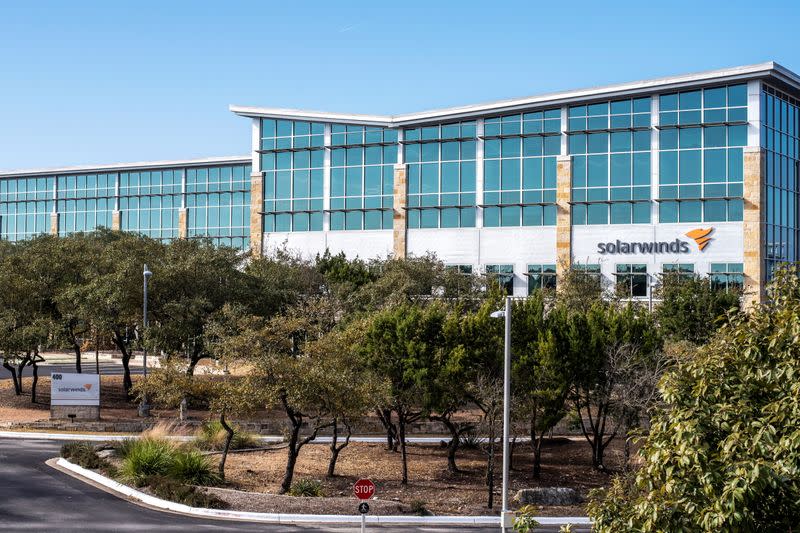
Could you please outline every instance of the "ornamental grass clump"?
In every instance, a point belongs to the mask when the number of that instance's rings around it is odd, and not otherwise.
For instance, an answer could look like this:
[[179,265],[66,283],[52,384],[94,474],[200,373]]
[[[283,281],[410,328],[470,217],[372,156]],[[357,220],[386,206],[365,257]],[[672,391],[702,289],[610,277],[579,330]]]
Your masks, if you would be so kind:
[[215,471],[208,457],[195,450],[183,450],[179,449],[174,451],[172,458],[172,463],[168,471],[169,476],[174,479],[192,485],[212,485],[216,484],[220,481],[220,477]]
[[[223,450],[227,437],[227,433],[219,420],[208,420],[198,429],[194,443],[199,449],[219,451]],[[235,425],[231,425],[234,432],[229,449],[236,450],[254,448],[260,444],[258,436],[244,431]]]
[[137,486],[142,486],[147,478],[153,476],[166,476],[172,467],[174,462],[175,448],[173,444],[165,439],[155,438],[141,438],[126,442],[121,455],[123,459],[118,473],[124,481],[133,483]]

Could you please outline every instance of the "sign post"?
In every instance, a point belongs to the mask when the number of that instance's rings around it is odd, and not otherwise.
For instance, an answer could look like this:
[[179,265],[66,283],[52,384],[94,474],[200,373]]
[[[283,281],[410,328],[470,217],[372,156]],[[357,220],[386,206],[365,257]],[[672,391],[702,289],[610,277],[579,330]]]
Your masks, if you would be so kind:
[[362,500],[358,507],[358,511],[361,516],[361,532],[364,533],[366,530],[366,515],[369,511],[369,504],[364,500],[367,500],[374,496],[376,487],[372,481],[368,479],[359,479],[353,486],[354,495],[360,500]]
[[99,420],[100,395],[100,376],[96,374],[51,373],[51,419],[67,418],[89,420]]

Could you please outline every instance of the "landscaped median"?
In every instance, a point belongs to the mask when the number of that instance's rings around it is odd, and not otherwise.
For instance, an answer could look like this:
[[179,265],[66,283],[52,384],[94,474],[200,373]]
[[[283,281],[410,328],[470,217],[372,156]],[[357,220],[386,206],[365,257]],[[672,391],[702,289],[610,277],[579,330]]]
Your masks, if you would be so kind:
[[[78,478],[100,486],[121,497],[158,509],[206,518],[242,520],[275,524],[306,523],[360,523],[355,497],[341,494],[318,498],[320,486],[311,482],[307,488],[299,481],[288,495],[269,494],[223,488],[207,454],[201,453],[196,444],[170,442],[162,437],[152,436],[119,442],[111,446],[96,446],[87,442],[72,442],[64,445],[61,458],[50,460],[49,464]],[[370,513],[367,517],[367,523],[402,525],[485,526],[499,525],[499,516],[465,515],[431,516],[423,507],[400,502],[397,498],[385,497],[370,500]],[[583,517],[535,517],[538,523],[544,525],[586,525],[589,521]]]

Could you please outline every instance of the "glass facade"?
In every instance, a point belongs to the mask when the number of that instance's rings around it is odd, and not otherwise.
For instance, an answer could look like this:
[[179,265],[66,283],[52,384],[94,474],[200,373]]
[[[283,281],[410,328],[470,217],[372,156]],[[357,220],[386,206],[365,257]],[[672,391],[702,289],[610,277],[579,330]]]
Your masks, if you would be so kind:
[[485,227],[555,225],[556,215],[556,158],[560,152],[560,108],[541,112],[512,115],[487,119],[484,123],[484,164],[483,223]]
[[264,195],[264,232],[309,231],[321,231],[323,227],[323,192],[324,170],[324,124],[285,120],[262,119],[260,148]]
[[55,181],[55,177],[20,177],[22,178],[0,179],[0,238],[13,241],[26,239],[38,234],[50,231],[50,215],[53,211],[53,202]]
[[495,280],[505,291],[509,295],[513,295],[513,284],[514,276],[513,265],[503,264],[485,265],[485,272],[488,277]]
[[744,165],[743,160],[743,148],[747,143],[747,86],[743,84],[661,95],[659,99],[660,120],[659,143],[659,219],[662,223],[689,222],[741,221],[743,217],[742,193]]
[[649,97],[575,106],[571,106],[568,111],[569,139],[569,152],[572,156],[572,210],[573,224],[625,224],[650,223],[651,175],[651,99]]
[[761,96],[762,122],[761,141],[765,154],[765,230],[766,234],[765,265],[768,279],[775,267],[782,262],[795,262],[800,260],[800,252],[797,245],[800,240],[800,151],[800,101],[766,85]]
[[404,130],[404,160],[407,165],[408,207],[408,228],[451,228],[475,226],[476,200],[476,122],[470,121],[451,124],[429,126]]
[[330,230],[359,230],[392,229],[393,219],[393,175],[398,153],[397,142],[397,130],[359,126],[334,124],[331,128]]
[[250,164],[208,168],[191,168],[186,170],[186,206],[188,210],[188,238],[210,237],[215,243],[240,248],[249,248],[251,198],[250,197]]
[[[167,240],[179,237],[178,212],[184,206],[188,208],[187,237],[209,237],[217,243],[242,248],[249,247],[250,177],[251,165],[243,163],[234,165],[217,165],[58,175],[43,177],[8,177],[0,179],[0,239],[17,240],[52,231],[51,218],[56,213],[59,236],[113,226],[113,211],[120,210],[120,230],[141,233],[157,239]],[[184,193],[184,174],[187,182]]]

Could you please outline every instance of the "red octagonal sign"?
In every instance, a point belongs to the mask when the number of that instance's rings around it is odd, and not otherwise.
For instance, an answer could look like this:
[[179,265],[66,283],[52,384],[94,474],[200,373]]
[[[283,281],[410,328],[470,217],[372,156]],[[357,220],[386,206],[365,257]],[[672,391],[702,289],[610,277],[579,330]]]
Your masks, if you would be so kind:
[[371,480],[367,479],[360,479],[353,485],[353,490],[356,497],[361,500],[366,500],[371,498],[374,494],[376,489],[375,485]]

